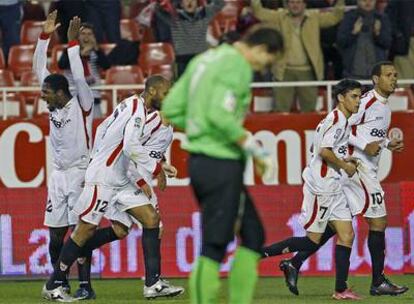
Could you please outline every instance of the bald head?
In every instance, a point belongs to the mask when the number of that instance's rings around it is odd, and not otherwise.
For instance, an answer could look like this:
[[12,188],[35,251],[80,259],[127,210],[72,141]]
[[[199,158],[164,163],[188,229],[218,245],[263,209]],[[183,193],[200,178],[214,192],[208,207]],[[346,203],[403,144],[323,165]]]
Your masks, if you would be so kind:
[[145,84],[145,91],[149,104],[150,102],[150,107],[156,110],[160,110],[162,101],[167,94],[171,85],[170,81],[164,77],[160,75],[153,75],[148,77]]
[[145,83],[145,91],[149,92],[148,91],[151,87],[155,88],[161,85],[169,85],[170,81],[161,75],[153,75],[148,77]]

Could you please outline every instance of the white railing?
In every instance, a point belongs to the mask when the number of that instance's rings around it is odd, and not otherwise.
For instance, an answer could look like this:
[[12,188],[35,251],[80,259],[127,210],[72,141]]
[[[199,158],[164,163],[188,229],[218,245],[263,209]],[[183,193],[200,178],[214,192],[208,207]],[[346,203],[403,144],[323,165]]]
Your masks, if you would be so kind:
[[[252,83],[251,88],[267,88],[290,87],[326,87],[327,97],[327,103],[328,111],[331,111],[333,107],[332,96],[332,89],[334,85],[338,83],[338,81],[302,81],[298,82],[262,82]],[[112,90],[112,97],[113,107],[115,108],[117,104],[117,92],[120,90],[142,90],[145,86],[141,84],[139,85],[107,85],[93,86],[92,89],[103,90]],[[7,100],[7,92],[27,92],[40,91],[40,88],[36,86],[30,87],[0,87],[0,90],[2,94],[3,120],[7,120],[7,102],[3,102]],[[409,79],[407,80],[400,80],[397,82],[401,85],[414,85],[414,79]],[[361,80],[360,82],[365,85],[373,84],[371,80]]]

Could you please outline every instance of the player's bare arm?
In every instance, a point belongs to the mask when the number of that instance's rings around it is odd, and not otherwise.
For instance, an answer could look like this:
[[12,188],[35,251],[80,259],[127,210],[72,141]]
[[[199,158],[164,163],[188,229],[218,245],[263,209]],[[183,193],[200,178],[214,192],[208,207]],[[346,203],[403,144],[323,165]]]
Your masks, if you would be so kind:
[[330,148],[322,148],[319,154],[324,160],[338,169],[343,169],[350,177],[354,175],[357,167],[355,163],[350,161],[348,162],[338,158]]
[[382,140],[378,141],[375,141],[367,144],[364,150],[365,153],[370,156],[375,156],[379,154],[380,153]]

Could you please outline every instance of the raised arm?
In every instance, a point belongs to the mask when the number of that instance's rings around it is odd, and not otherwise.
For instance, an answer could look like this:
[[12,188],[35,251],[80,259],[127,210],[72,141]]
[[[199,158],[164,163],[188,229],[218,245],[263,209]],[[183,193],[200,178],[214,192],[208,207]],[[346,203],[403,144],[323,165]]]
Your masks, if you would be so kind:
[[38,40],[34,54],[32,69],[36,75],[41,85],[43,81],[50,73],[47,68],[47,51],[50,39],[50,35],[60,26],[60,23],[56,24],[57,11],[55,10],[47,16],[47,18],[43,26],[43,31],[40,36]]
[[319,24],[321,28],[327,28],[335,25],[339,23],[342,19],[344,15],[345,9],[345,0],[337,0],[336,4],[331,12],[320,12],[319,15]]
[[80,50],[79,43],[77,39],[79,33],[81,21],[79,17],[74,17],[70,22],[67,35],[68,35],[68,54],[71,72],[74,82],[78,96],[79,102],[84,111],[88,112],[92,109],[94,100],[93,94],[91,89],[87,83],[84,74],[84,69],[80,57]]
[[262,0],[251,0],[251,4],[254,16],[261,21],[266,22],[277,23],[275,24],[279,23],[281,14],[279,10],[268,9],[263,7],[261,1]]

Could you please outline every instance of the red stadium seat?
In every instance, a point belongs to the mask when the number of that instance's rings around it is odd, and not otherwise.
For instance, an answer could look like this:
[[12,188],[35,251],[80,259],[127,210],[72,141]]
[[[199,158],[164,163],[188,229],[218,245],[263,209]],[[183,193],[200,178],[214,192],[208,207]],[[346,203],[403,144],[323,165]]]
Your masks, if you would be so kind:
[[0,48],[0,69],[4,69],[6,68],[6,64],[5,59],[2,48]]
[[58,66],[58,62],[64,50],[67,46],[66,44],[58,44],[54,46],[53,45],[51,56],[51,71],[54,72],[62,72],[62,70],[60,70]]
[[[20,32],[20,36],[21,44],[35,44],[37,41],[39,36],[43,29],[43,21],[39,21],[27,20],[22,23],[22,24]],[[55,33],[51,36],[51,40],[50,45],[53,46],[58,40],[57,34]]]
[[165,65],[161,65],[151,66],[147,67],[144,72],[146,76],[150,76],[152,75],[159,74],[163,76],[169,80],[173,80],[174,78],[175,73],[174,72],[174,66],[169,64],[163,64]]
[[26,99],[26,103],[34,103],[36,96],[37,98],[40,94],[40,84],[38,79],[37,78],[36,74],[31,71],[26,71],[21,74],[21,78],[20,82],[21,86],[34,86],[38,88],[34,91],[26,92],[22,92],[22,94],[25,98]]
[[169,64],[173,64],[175,60],[175,53],[172,45],[168,43],[142,43],[140,47],[140,54],[138,60],[140,66],[145,69],[151,66]]
[[[27,114],[25,100],[22,94],[14,93],[7,93],[6,99],[6,103],[7,111],[6,109],[7,117],[8,118],[18,118],[22,119],[27,118]],[[4,112],[3,111],[3,101],[4,103],[3,97],[0,97],[0,117],[2,117]]]
[[123,39],[134,41],[141,41],[143,37],[143,30],[137,22],[133,19],[121,19],[120,23],[121,37]]
[[140,84],[144,83],[144,77],[141,68],[138,66],[114,66],[106,71],[106,84]]
[[2,70],[4,69],[0,70],[0,87],[10,87],[15,86],[15,81],[14,76],[12,71],[8,70]]
[[20,78],[21,72],[28,71],[32,70],[33,55],[35,47],[34,45],[15,45],[10,48],[9,56],[8,61],[8,68],[13,71],[14,75],[18,78]]
[[[143,72],[139,66],[114,66],[106,71],[106,84],[144,84],[145,80],[144,79]],[[137,90],[119,90],[117,96],[117,100],[121,100],[124,98],[137,92]]]

